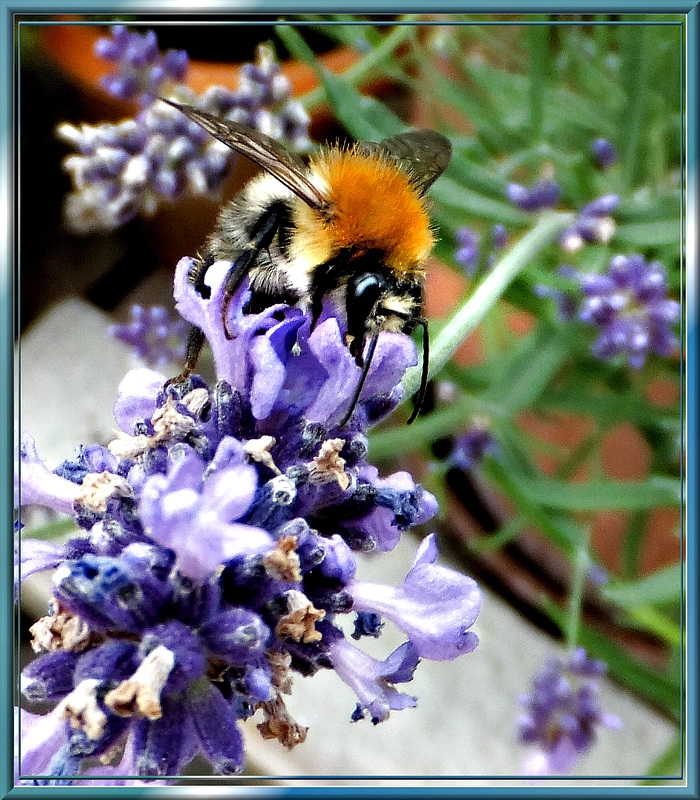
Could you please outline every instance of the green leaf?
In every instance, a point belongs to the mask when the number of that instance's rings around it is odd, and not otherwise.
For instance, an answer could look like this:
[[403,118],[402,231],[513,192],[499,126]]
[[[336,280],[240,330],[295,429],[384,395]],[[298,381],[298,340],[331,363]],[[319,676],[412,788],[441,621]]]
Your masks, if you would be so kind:
[[277,26],[278,33],[290,51],[298,58],[313,68],[317,74],[335,115],[352,136],[360,140],[379,140],[400,132],[407,127],[385,106],[373,98],[363,96],[346,80],[330,72],[321,64],[298,32],[292,26]]
[[523,490],[521,481],[513,478],[511,472],[491,457],[482,463],[481,470],[485,477],[508,496],[510,500],[516,507],[519,513],[525,517],[566,553],[572,554],[575,550],[577,544],[583,534],[581,527],[571,520],[551,513],[535,502]]
[[506,202],[491,198],[467,188],[448,177],[444,175],[433,186],[430,193],[433,198],[444,205],[460,210],[470,217],[475,217],[505,224],[520,225],[526,224],[532,219],[528,215]]
[[679,601],[681,597],[682,573],[682,565],[679,563],[658,571],[646,577],[633,581],[611,583],[601,589],[605,597],[618,605],[628,608],[633,608],[641,605],[666,603]]
[[657,247],[665,245],[676,245],[680,242],[681,232],[681,221],[680,216],[675,219],[645,222],[637,224],[631,223],[620,225],[615,231],[615,241],[629,246],[638,248]]
[[679,482],[673,479],[656,475],[641,481],[594,480],[583,483],[570,484],[544,479],[535,480],[521,479],[521,490],[532,501],[549,508],[571,511],[635,510],[680,505],[680,489]]
[[568,351],[569,330],[563,325],[554,330],[546,324],[540,324],[534,331],[502,366],[499,376],[494,384],[487,392],[484,399],[488,403],[490,399],[499,406],[504,415],[511,416],[534,402],[544,391],[567,357]]

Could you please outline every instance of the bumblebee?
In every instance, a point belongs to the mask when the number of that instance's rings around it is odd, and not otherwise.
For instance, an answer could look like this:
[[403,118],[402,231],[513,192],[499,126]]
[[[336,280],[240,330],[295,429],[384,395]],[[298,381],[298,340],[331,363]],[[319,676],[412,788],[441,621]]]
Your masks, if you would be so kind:
[[[418,415],[426,392],[429,351],[428,327],[422,311],[426,261],[434,243],[425,194],[446,167],[451,157],[451,144],[442,134],[428,129],[406,132],[379,142],[360,142],[349,148],[329,146],[310,158],[308,164],[275,140],[241,124],[221,119],[192,107],[166,100],[220,141],[259,165],[265,171],[250,181],[219,213],[216,225],[189,277],[196,288],[204,297],[209,290],[203,279],[210,264],[223,259],[233,263],[224,285],[224,332],[231,339],[226,320],[229,302],[247,275],[251,297],[245,311],[252,314],[280,301],[303,308],[311,313],[312,331],[320,316],[325,298],[332,299],[345,325],[345,343],[362,372],[354,396],[341,427],[347,423],[360,397],[381,330],[410,333],[419,325],[423,332],[422,380],[410,422]],[[186,377],[193,370],[203,343],[203,333],[195,327],[190,334],[184,371],[176,380]]]

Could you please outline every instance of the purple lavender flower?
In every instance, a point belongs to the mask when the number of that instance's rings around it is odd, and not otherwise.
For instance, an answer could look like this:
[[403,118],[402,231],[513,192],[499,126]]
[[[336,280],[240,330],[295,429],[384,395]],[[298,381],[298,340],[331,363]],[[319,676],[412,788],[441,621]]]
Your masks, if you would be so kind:
[[[176,271],[175,294],[182,316],[205,331],[213,351],[219,381],[211,388],[198,375],[166,388],[164,375],[143,367],[132,371],[123,379],[113,413],[122,432],[106,447],[85,447],[51,473],[41,465],[28,437],[21,440],[20,495],[71,514],[82,531],[58,548],[23,538],[17,564],[23,580],[29,572],[52,570],[53,595],[48,614],[31,627],[36,658],[22,669],[23,698],[53,708],[39,720],[22,711],[23,775],[49,774],[51,783],[71,783],[79,775],[98,775],[116,786],[119,774],[158,777],[179,775],[196,753],[203,753],[218,774],[237,774],[245,761],[239,722],[260,713],[259,733],[290,747],[303,741],[307,730],[292,719],[284,704],[295,672],[308,675],[331,668],[357,693],[358,703],[350,718],[380,722],[417,701],[395,687],[411,680],[420,658],[448,660],[472,651],[479,640],[470,630],[480,610],[481,594],[474,580],[437,564],[435,535],[426,536],[402,585],[390,587],[357,580],[356,552],[390,552],[404,531],[432,517],[437,502],[403,471],[384,478],[365,459],[367,426],[388,414],[401,400],[400,378],[417,357],[412,341],[402,334],[382,332],[360,401],[346,427],[340,427],[361,372],[345,346],[343,328],[328,306],[312,332],[308,315],[281,305],[248,316],[242,312],[250,292],[243,286],[228,308],[234,340],[226,340],[221,319],[228,262],[214,263],[205,278],[212,294],[205,300],[186,279],[191,259],[182,259]],[[348,640],[338,622],[347,613],[359,619],[359,635],[379,636],[384,618],[404,631],[407,640],[384,659],[372,658]]]
[[124,26],[116,25],[111,28],[111,38],[101,38],[96,42],[95,51],[98,56],[116,65],[116,71],[101,78],[100,82],[105,91],[122,101],[137,98],[141,106],[146,106],[167,89],[169,83],[184,81],[189,63],[186,51],[170,50],[164,53],[159,52],[156,34],[151,30],[142,35],[135,32],[129,32]]
[[516,183],[510,183],[506,188],[506,195],[509,201],[518,208],[525,211],[533,212],[555,207],[559,200],[561,191],[558,183],[552,179],[546,178],[537,181],[529,188]]
[[592,347],[593,354],[599,359],[609,359],[622,354],[634,369],[642,368],[649,353],[670,356],[678,346],[678,340],[671,328],[679,320],[680,304],[667,298],[668,288],[664,269],[660,262],[655,261],[647,263],[643,256],[635,254],[629,256],[619,255],[612,257],[606,274],[578,274],[577,279],[584,295],[578,314],[581,320],[599,328],[601,332]]
[[498,250],[504,249],[508,242],[508,237],[506,229],[504,225],[499,223],[500,224],[494,224],[491,231],[491,236],[493,247]]
[[578,647],[567,661],[554,658],[549,660],[542,671],[533,681],[531,692],[519,699],[525,710],[518,720],[520,742],[534,748],[534,752],[525,761],[523,771],[530,775],[565,774],[571,772],[577,762],[594,744],[597,730],[601,727],[616,729],[622,724],[617,717],[602,710],[598,698],[598,679],[604,675],[607,669],[604,662],[589,658],[584,648]]
[[57,130],[57,135],[79,152],[64,159],[63,166],[72,179],[73,190],[66,198],[64,212],[67,224],[76,232],[111,230],[128,222],[140,214],[151,215],[163,201],[174,202],[187,195],[217,197],[235,161],[235,153],[177,110],[155,98],[156,92],[179,102],[192,105],[217,116],[243,123],[302,150],[309,148],[308,128],[309,118],[302,106],[291,98],[291,87],[269,49],[261,45],[257,50],[256,64],[243,65],[238,92],[219,86],[210,87],[198,98],[177,76],[185,70],[177,50],[160,55],[153,32],[140,36],[119,28],[113,39],[101,40],[100,54],[128,64],[127,72],[108,79],[109,91],[125,97],[138,90],[153,102],[144,102],[136,118],[113,124],[74,126],[64,122]]
[[185,357],[188,326],[185,321],[180,318],[171,319],[167,309],[161,306],[144,307],[134,303],[131,309],[131,322],[122,324],[115,324],[109,327],[108,333],[133,348],[133,355],[151,367],[165,367],[174,363],[181,363]]
[[605,244],[611,240],[616,230],[616,224],[611,214],[617,207],[619,200],[618,196],[614,194],[600,196],[584,206],[578,214],[574,222],[560,234],[560,244],[563,250],[570,253],[578,250],[586,244],[596,242]]
[[483,460],[486,455],[498,453],[498,445],[486,420],[477,419],[465,433],[457,439],[450,457],[450,462],[455,466],[462,469],[470,469]]
[[616,149],[612,143],[606,139],[602,138],[597,138],[592,142],[591,151],[596,162],[602,169],[606,169],[616,164],[618,160],[618,154]]
[[468,226],[462,226],[456,231],[455,236],[458,246],[454,256],[456,261],[463,267],[469,276],[473,276],[477,269],[479,260],[480,246],[480,237],[478,233]]

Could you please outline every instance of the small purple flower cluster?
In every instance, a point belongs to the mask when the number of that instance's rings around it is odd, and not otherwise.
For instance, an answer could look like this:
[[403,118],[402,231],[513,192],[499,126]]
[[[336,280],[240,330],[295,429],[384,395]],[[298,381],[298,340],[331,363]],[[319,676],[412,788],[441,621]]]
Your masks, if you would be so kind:
[[642,367],[649,353],[665,356],[671,355],[678,345],[678,340],[671,328],[680,318],[680,304],[667,298],[668,288],[664,266],[658,261],[647,262],[641,254],[617,255],[610,260],[607,274],[579,274],[578,280],[585,297],[578,311],[580,319],[600,328],[600,333],[592,347],[594,355],[601,359],[610,359],[620,354],[626,357],[631,367],[638,369]]
[[525,709],[519,721],[519,738],[522,743],[535,748],[524,764],[524,774],[540,776],[569,773],[581,757],[588,751],[595,740],[597,729],[601,727],[616,729],[622,725],[617,717],[602,710],[598,697],[598,679],[605,675],[607,668],[604,662],[589,658],[584,648],[578,647],[567,661],[554,658],[548,661],[543,670],[533,681],[531,692],[519,698]]
[[616,209],[619,202],[618,196],[614,194],[607,194],[599,197],[584,206],[578,214],[574,222],[560,234],[560,244],[563,250],[569,253],[577,251],[587,243],[606,243],[611,240],[616,230],[616,226],[611,214]]
[[616,149],[612,143],[608,140],[603,138],[596,138],[591,145],[591,151],[598,166],[603,169],[607,169],[615,165],[618,160],[618,154]]
[[[469,277],[474,277],[479,270],[481,259],[481,237],[476,231],[467,226],[462,226],[456,232],[455,236],[458,246],[454,255],[455,260],[462,266]],[[491,230],[491,242],[493,250],[497,251],[503,249],[507,244],[508,238],[505,226],[501,224],[495,224]],[[490,267],[495,260],[496,256],[494,252],[490,252],[486,259],[486,266]]]
[[506,195],[509,201],[519,209],[529,212],[534,212],[555,207],[559,201],[561,193],[560,186],[555,180],[548,178],[538,180],[529,188],[517,183],[510,183],[506,188]]
[[576,316],[583,321],[597,327],[600,332],[592,347],[593,354],[599,359],[608,360],[622,355],[634,369],[642,368],[650,352],[665,357],[672,355],[680,342],[672,329],[680,318],[680,303],[668,298],[668,287],[664,266],[658,261],[647,262],[641,254],[613,256],[605,274],[580,273],[569,266],[559,267],[559,273],[577,285],[576,289],[583,294],[583,299],[551,287],[537,286],[537,294],[551,298],[558,304],[560,319],[570,319]]
[[119,25],[112,30],[112,38],[99,40],[98,52],[118,65],[118,71],[105,79],[104,86],[112,94],[121,99],[139,94],[143,105],[135,119],[127,119],[117,124],[83,125],[79,127],[64,123],[56,130],[59,136],[79,152],[64,159],[63,166],[72,179],[73,191],[66,197],[64,213],[67,224],[75,231],[84,233],[117,228],[141,214],[152,215],[162,201],[173,202],[187,195],[217,196],[234,163],[235,153],[177,110],[158,100],[155,93],[199,108],[211,114],[245,124],[303,151],[311,145],[308,136],[309,118],[300,103],[291,99],[291,86],[268,47],[258,46],[256,63],[242,66],[238,91],[234,92],[222,86],[210,87],[199,97],[182,82],[172,82],[184,78],[187,67],[186,55],[174,50],[160,55],[153,32],[142,35],[128,32]]
[[172,318],[166,308],[162,306],[144,307],[135,303],[131,308],[131,321],[127,323],[118,323],[108,327],[108,333],[118,340],[130,346],[135,357],[150,367],[164,367],[184,361],[188,328],[187,323],[180,317]]
[[456,440],[455,445],[450,456],[450,463],[459,468],[466,470],[472,468],[483,460],[488,455],[495,455],[498,451],[498,444],[491,431],[487,420],[475,419],[469,429]]
[[[40,461],[27,433],[19,440],[20,477],[16,504],[37,503],[72,515],[83,531],[62,546],[23,538],[18,565],[21,579],[34,572],[53,569],[53,597],[48,615],[32,626],[33,646],[39,656],[22,670],[22,692],[27,701],[53,704],[52,712],[40,716],[21,710],[22,775],[45,775],[50,783],[71,782],[71,775],[100,775],[109,783],[118,775],[177,776],[196,753],[203,753],[218,774],[237,774],[245,764],[239,721],[261,713],[260,734],[291,747],[304,739],[307,730],[292,719],[284,704],[294,672],[306,675],[331,668],[356,692],[358,704],[349,717],[380,723],[393,711],[415,706],[416,699],[395,687],[411,680],[420,659],[449,660],[473,651],[479,639],[470,629],[478,615],[482,596],[474,580],[437,564],[435,535],[424,537],[403,583],[395,587],[365,582],[356,578],[355,552],[391,552],[404,531],[433,517],[437,504],[405,471],[382,478],[367,460],[366,426],[388,414],[401,400],[400,378],[417,357],[412,340],[400,333],[382,332],[358,406],[346,426],[340,428],[361,371],[348,351],[339,322],[328,307],[312,331],[308,314],[281,304],[251,315],[242,312],[250,294],[244,286],[228,306],[229,341],[223,327],[224,282],[231,263],[217,261],[205,275],[212,295],[204,300],[187,279],[192,259],[183,259],[176,270],[175,295],[182,317],[203,329],[213,349],[218,381],[212,388],[196,375],[179,384],[165,385],[165,376],[146,368],[134,369],[123,379],[113,411],[121,432],[107,447],[89,446],[51,473]],[[348,613],[358,615],[352,638],[377,637],[386,619],[405,633],[407,640],[383,660],[370,656],[350,642],[337,622]]]
[[136,98],[141,106],[146,106],[167,89],[169,83],[180,82],[184,79],[189,65],[188,55],[185,51],[169,50],[163,54],[159,51],[156,34],[151,29],[142,35],[129,32],[125,26],[117,25],[111,28],[111,38],[101,38],[96,42],[95,51],[99,57],[116,65],[116,71],[100,78],[100,84],[108,93],[121,100],[128,100]]

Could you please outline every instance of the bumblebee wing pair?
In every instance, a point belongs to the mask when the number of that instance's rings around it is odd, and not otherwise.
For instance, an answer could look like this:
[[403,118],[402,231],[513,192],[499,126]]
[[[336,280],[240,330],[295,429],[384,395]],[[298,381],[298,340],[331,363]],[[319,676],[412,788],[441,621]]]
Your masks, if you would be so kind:
[[[224,144],[255,162],[278,181],[331,226],[336,210],[332,195],[328,196],[311,180],[309,169],[300,158],[273,139],[238,123],[221,119],[192,107],[165,100]],[[359,155],[377,158],[377,163],[391,163],[393,171],[400,172],[410,183],[410,192],[420,199],[446,167],[451,155],[449,141],[436,131],[416,131],[404,133],[377,143],[359,143],[353,151]],[[428,356],[428,340],[427,323],[418,313],[422,299],[422,285],[407,288],[403,279],[401,292],[411,293],[413,306],[392,306],[378,298],[361,322],[362,333],[356,336],[351,349],[363,370],[355,395],[341,427],[347,423],[357,403],[367,376],[381,326],[374,317],[399,319],[409,333],[417,324],[423,327],[423,359],[422,380],[414,412],[409,421],[415,419],[423,400],[427,382]],[[284,203],[271,203],[263,210],[248,233],[249,238],[236,253],[224,287],[224,331],[230,339],[226,321],[228,303],[246,276],[258,267],[262,252],[268,250],[284,222]],[[387,266],[378,264],[352,283],[353,291],[361,286],[367,301],[378,288],[387,286]],[[174,381],[184,379],[195,366],[203,341],[203,333],[193,328],[188,344],[185,369]],[[199,262],[192,280],[200,292],[204,293],[203,274],[209,264],[205,258]],[[352,295],[348,287],[348,309],[357,308],[363,297]],[[373,331],[365,359],[363,355],[365,337],[371,327]],[[399,292],[398,281],[389,268],[389,283],[394,282],[395,295]],[[315,269],[319,277],[329,266],[320,264]],[[319,309],[319,297],[313,296],[312,308]],[[405,222],[401,220],[392,221],[398,227]],[[421,300],[415,301],[416,290]]]

